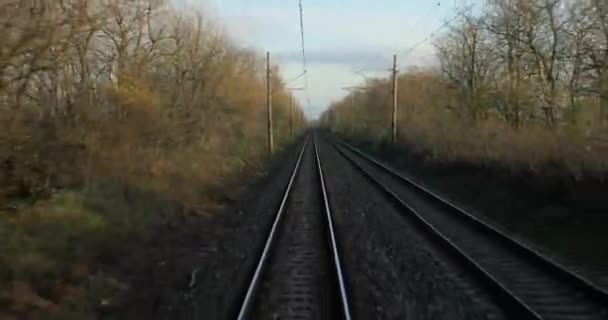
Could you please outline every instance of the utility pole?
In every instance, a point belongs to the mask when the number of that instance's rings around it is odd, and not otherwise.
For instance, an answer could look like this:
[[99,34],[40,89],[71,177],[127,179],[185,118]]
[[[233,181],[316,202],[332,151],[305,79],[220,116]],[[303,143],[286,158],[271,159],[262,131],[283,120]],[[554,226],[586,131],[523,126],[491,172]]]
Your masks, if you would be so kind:
[[270,54],[268,51],[266,54],[266,91],[267,113],[268,118],[267,121],[268,147],[269,156],[272,156],[274,151],[273,131],[272,108],[272,98],[271,77]]
[[398,94],[398,80],[397,73],[398,75],[397,64],[397,57],[396,53],[393,57],[392,80],[392,93],[393,97],[392,116],[392,143],[396,145],[397,137],[397,116]]
[[303,88],[287,88],[285,89],[289,90],[290,116],[289,120],[290,132],[290,136],[293,137],[294,127],[294,121],[293,116],[294,106],[293,91],[300,91],[305,89]]

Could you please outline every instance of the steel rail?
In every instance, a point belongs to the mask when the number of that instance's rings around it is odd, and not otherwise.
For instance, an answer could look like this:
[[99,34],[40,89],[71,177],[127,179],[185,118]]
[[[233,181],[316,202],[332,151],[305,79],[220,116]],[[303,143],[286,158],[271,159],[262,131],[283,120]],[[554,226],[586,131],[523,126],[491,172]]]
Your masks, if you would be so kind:
[[550,258],[533,249],[519,241],[509,236],[495,227],[467,212],[452,202],[441,196],[375,159],[354,147],[340,140],[336,140],[338,143],[352,151],[376,166],[387,172],[400,180],[420,191],[429,198],[434,200],[449,211],[461,216],[484,230],[484,232],[494,235],[504,243],[521,252],[545,267],[556,276],[583,290],[586,294],[599,303],[608,306],[608,292],[577,273],[568,269]]
[[[338,141],[334,146],[351,164],[376,185],[394,201],[402,207],[434,237],[443,245],[451,249],[449,253],[458,256],[473,273],[495,300],[507,313],[523,319],[553,319],[553,317],[578,319],[585,314],[592,318],[607,318],[608,294],[600,288],[587,280],[519,242],[492,226],[484,222],[445,199],[346,143]],[[426,197],[430,204],[439,205],[439,209],[446,212],[448,220],[444,220],[436,213],[429,215],[423,214],[405,201],[353,158],[355,154],[365,162],[381,169],[389,180],[397,178],[396,182],[405,182],[405,187]],[[519,284],[535,274],[537,286],[556,285],[562,290],[566,290],[577,296],[566,296],[565,304],[555,303],[550,307],[545,302],[563,298],[563,292],[555,294],[545,290],[546,294],[542,299],[536,298],[530,299],[531,289],[522,288]],[[513,263],[518,264],[520,276],[513,278],[509,277],[510,272],[513,277],[513,271],[507,272],[501,271],[501,258],[511,257]],[[475,251],[490,244],[491,250],[497,250],[494,262],[475,262],[480,258],[487,259]],[[471,246],[470,240],[465,240],[472,237],[478,241],[486,239],[491,243]],[[578,315],[570,314],[569,307],[573,313],[582,312]],[[469,237],[468,232],[474,232]],[[453,232],[448,231],[455,227]]]
[[282,218],[289,195],[294,181],[298,173],[303,155],[309,140],[309,136],[307,136],[304,142],[294,169],[292,173],[288,184],[285,190],[278,210],[272,226],[266,241],[259,261],[257,265],[238,313],[237,320],[245,320],[251,309],[255,295],[259,288],[260,278],[268,259],[270,250],[273,245],[278,226]]
[[342,264],[341,266],[339,251],[336,238],[332,215],[328,198],[328,195],[325,184],[325,180],[315,136],[313,134],[313,142],[318,170],[324,205],[324,210],[326,215],[329,233],[329,239],[331,243],[331,248],[333,259],[340,295],[341,306],[343,318],[346,320],[350,320],[351,318],[350,310],[344,277],[342,270]]
[[420,213],[404,201],[396,194],[368,172],[342,150],[334,145],[337,151],[346,159],[369,180],[387,194],[401,207],[412,213],[417,222],[421,224],[428,232],[444,246],[450,250],[450,253],[463,261],[466,267],[473,271],[486,288],[490,290],[503,309],[519,319],[543,320],[543,318],[529,307],[529,306],[516,296],[485,269],[430,223],[424,219]]
[[[314,152],[314,160],[317,168],[318,176],[318,182],[320,186],[323,204],[323,216],[319,218],[327,228],[326,234],[327,238],[323,244],[331,252],[331,256],[327,257],[332,269],[331,273],[335,278],[335,283],[331,284],[337,286],[336,299],[336,304],[339,299],[340,307],[336,307],[335,311],[340,313],[341,319],[348,320],[352,320],[348,299],[342,266],[340,259],[336,234],[329,202],[329,198],[326,187],[321,161],[314,134],[311,137],[307,136],[289,181],[283,195],[282,200],[271,228],[258,263],[248,287],[244,298],[240,307],[237,319],[240,320],[250,319],[255,308],[257,295],[264,280],[266,271],[273,264],[281,261],[276,257],[270,258],[278,245],[277,241],[281,241],[281,236],[277,236],[284,224],[282,221],[290,216],[285,216],[285,211],[288,211],[288,200],[292,193],[293,186],[299,173],[305,153],[307,148],[312,147]],[[309,145],[309,140],[312,140],[312,146]]]

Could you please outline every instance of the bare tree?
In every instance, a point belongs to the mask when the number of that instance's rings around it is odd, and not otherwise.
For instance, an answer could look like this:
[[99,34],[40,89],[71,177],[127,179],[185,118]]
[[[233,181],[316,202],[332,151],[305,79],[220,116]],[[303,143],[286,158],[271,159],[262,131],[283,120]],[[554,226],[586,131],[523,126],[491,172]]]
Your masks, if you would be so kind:
[[585,68],[593,73],[596,80],[595,88],[594,90],[600,98],[600,107],[601,113],[599,122],[603,123],[607,121],[608,113],[608,27],[608,6],[604,1],[598,0],[593,0],[589,11],[589,15],[593,22],[591,33],[591,39],[587,42],[586,51],[589,61],[586,65]]
[[462,97],[465,99],[465,105],[469,114],[475,118],[480,116],[484,117],[487,109],[483,102],[483,92],[486,86],[487,77],[490,66],[489,59],[493,53],[493,49],[486,45],[486,33],[483,27],[483,19],[475,18],[471,14],[463,13],[458,24],[449,31],[446,36],[435,44],[442,69],[450,82],[461,90]]

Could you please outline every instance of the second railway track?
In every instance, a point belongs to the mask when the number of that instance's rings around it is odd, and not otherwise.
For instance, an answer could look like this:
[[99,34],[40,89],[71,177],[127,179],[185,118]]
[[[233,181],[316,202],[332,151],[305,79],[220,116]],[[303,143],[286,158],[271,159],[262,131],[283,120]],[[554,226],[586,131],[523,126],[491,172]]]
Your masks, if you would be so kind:
[[370,180],[381,189],[407,213],[407,217],[416,220],[432,237],[438,241],[471,271],[472,276],[480,282],[509,316],[515,319],[562,319],[566,320],[591,319],[608,319],[608,295],[605,291],[554,262],[530,249],[496,229],[471,215],[413,181],[343,142],[337,142],[333,144],[339,152]]
[[322,169],[316,146],[314,137],[308,137],[305,141],[278,210],[254,273],[251,279],[239,310],[238,319],[351,319],[332,218],[325,187]]

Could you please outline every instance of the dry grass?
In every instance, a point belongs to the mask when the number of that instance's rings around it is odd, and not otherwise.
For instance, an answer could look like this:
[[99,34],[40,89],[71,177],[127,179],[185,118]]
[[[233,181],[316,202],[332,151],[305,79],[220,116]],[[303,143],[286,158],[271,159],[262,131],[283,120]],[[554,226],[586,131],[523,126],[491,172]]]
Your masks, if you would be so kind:
[[402,138],[411,145],[433,158],[450,162],[461,162],[488,166],[497,165],[515,172],[526,171],[540,175],[547,174],[559,174],[579,178],[590,175],[601,176],[608,172],[608,150],[601,140],[593,139],[593,134],[581,132],[577,127],[565,126],[559,130],[551,130],[541,126],[516,129],[499,120],[491,119],[483,121],[470,121],[459,119],[448,113],[442,114],[424,114],[413,117],[403,124]]
[[[569,114],[565,111],[558,127],[549,129],[539,120],[526,120],[520,128],[516,128],[499,117],[491,103],[500,103],[487,96],[478,103],[484,103],[485,117],[472,117],[468,110],[461,94],[447,87],[441,75],[430,71],[414,70],[403,75],[399,80],[399,139],[413,149],[437,161],[466,163],[481,166],[496,166],[516,172],[528,172],[539,175],[557,176],[578,179],[585,177],[604,178],[608,172],[608,135],[606,130],[596,124],[599,113],[598,100],[581,100],[577,116],[579,121],[573,125]],[[354,134],[363,140],[380,142],[388,139],[391,119],[390,84],[386,79],[371,83],[355,97],[355,109],[351,109],[350,96],[333,105],[323,118],[325,124],[344,134],[349,134],[351,112],[353,114]]]

